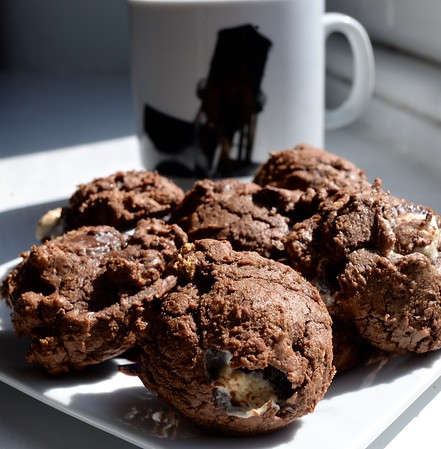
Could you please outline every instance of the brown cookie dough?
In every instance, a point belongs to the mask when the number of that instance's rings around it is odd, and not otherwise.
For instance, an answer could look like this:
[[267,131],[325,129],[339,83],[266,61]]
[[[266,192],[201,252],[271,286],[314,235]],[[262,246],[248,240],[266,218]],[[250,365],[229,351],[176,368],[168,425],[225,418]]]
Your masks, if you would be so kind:
[[283,264],[262,257],[254,252],[235,252],[228,242],[206,239],[185,245],[171,266],[172,272],[178,276],[178,285],[161,301],[152,301],[146,308],[136,327],[137,340],[144,351],[140,376],[147,387],[158,392],[160,397],[167,401],[196,423],[213,431],[225,434],[255,434],[271,432],[312,411],[327,390],[333,376],[331,319],[316,290],[295,271]]
[[385,257],[366,250],[358,250],[350,255],[348,265],[340,276],[342,291],[336,297],[355,323],[360,333],[373,344],[392,353],[405,354],[409,352],[420,353],[441,349],[441,278],[439,261],[434,265],[427,256],[420,253],[390,257]]
[[372,187],[351,194],[347,193],[335,196],[333,200],[323,205],[318,214],[293,228],[287,239],[287,252],[291,265],[301,271],[320,291],[332,316],[355,324],[361,336],[380,349],[399,354],[412,352],[421,353],[441,348],[441,276],[439,255],[441,218],[428,208],[412,204],[392,196],[381,189],[381,184],[377,181]]
[[334,154],[308,144],[302,144],[290,149],[272,153],[267,161],[256,172],[254,182],[262,186],[269,185],[287,189],[304,191],[311,189],[323,196],[327,196],[346,188],[353,189],[366,185],[368,181],[363,170],[359,168],[349,161]]
[[27,335],[32,342],[26,358],[31,362],[43,365],[51,374],[60,374],[72,370],[78,370],[116,356],[135,345],[135,337],[131,330],[135,317],[130,313],[134,307],[155,297],[160,297],[174,285],[175,277],[164,275],[165,267],[176,251],[186,240],[186,234],[176,225],[169,225],[158,219],[140,220],[132,236],[126,235],[109,226],[85,227],[67,233],[62,236],[33,247],[23,255],[23,261],[7,276],[2,285],[2,295],[12,309],[12,321],[18,335]]
[[273,187],[263,188],[253,183],[227,179],[218,181],[206,180],[198,181],[186,195],[180,206],[175,210],[172,220],[181,226],[188,234],[190,241],[206,238],[210,238],[229,241],[235,250],[253,250],[266,257],[281,260],[285,258],[283,239],[289,228],[290,224],[300,207],[301,199],[303,194]]
[[134,227],[139,220],[145,218],[168,218],[173,208],[180,203],[184,195],[184,191],[172,181],[152,171],[129,171],[125,172],[118,172],[107,177],[98,178],[86,184],[80,185],[71,197],[68,206],[51,211],[41,218],[37,226],[37,238],[41,241],[59,235],[63,232],[85,226],[108,225],[123,231]]
[[393,208],[397,201],[381,189],[381,183],[377,180],[373,185],[354,193],[344,191],[329,198],[329,201],[322,203],[317,213],[308,219],[293,225],[285,240],[285,247],[290,265],[299,271],[318,288],[333,317],[338,316],[340,312],[335,301],[335,294],[341,287],[338,281],[338,277],[343,271],[348,261],[349,254],[355,250],[367,247],[375,251],[387,253],[390,249],[392,235],[387,225],[387,220],[382,218],[385,206]]

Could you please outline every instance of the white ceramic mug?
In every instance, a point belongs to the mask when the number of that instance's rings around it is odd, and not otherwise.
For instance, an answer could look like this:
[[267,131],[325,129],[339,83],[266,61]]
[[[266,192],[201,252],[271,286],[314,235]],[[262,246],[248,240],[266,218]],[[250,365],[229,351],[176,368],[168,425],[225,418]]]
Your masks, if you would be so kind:
[[[372,47],[364,28],[352,18],[338,13],[324,13],[324,0],[128,0],[131,37],[131,66],[138,131],[143,161],[147,168],[171,177],[239,177],[251,175],[258,164],[266,160],[270,151],[285,149],[303,141],[323,147],[324,129],[344,126],[359,117],[371,96],[374,80],[374,67]],[[326,111],[324,106],[325,66],[325,42],[328,34],[339,31],[348,38],[354,57],[354,80],[348,97],[337,110]]]

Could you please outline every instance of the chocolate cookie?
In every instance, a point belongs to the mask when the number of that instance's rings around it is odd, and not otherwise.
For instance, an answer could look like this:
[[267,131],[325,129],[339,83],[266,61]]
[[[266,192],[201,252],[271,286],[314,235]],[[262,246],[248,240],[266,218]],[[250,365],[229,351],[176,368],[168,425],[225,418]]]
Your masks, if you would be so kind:
[[290,149],[272,153],[267,161],[256,172],[254,182],[262,186],[269,185],[287,189],[305,191],[309,189],[320,192],[322,196],[327,196],[346,188],[352,189],[369,184],[364,171],[349,161],[334,154],[308,144],[302,144]]
[[206,180],[198,181],[186,195],[180,206],[174,210],[172,219],[187,232],[190,241],[206,238],[210,238],[229,241],[235,250],[253,250],[266,257],[281,260],[285,259],[283,239],[290,226],[290,222],[303,213],[302,208],[303,193],[290,191],[273,187],[264,188],[253,183],[227,179],[218,181]]
[[228,242],[205,239],[184,246],[171,266],[172,273],[178,276],[178,284],[163,300],[150,302],[136,325],[136,337],[144,352],[140,376],[147,387],[158,392],[160,397],[167,401],[196,423],[213,431],[228,434],[254,434],[271,432],[312,411],[327,390],[333,376],[331,319],[316,290],[295,271],[283,264],[262,257],[254,252],[235,252]]
[[146,171],[129,171],[127,172],[118,172],[110,176],[96,179],[89,183],[80,185],[71,197],[68,206],[51,211],[41,218],[37,226],[37,238],[41,241],[60,234],[66,231],[76,229],[82,226],[108,225],[124,231],[134,227],[139,220],[145,218],[168,218],[173,208],[180,203],[184,195],[184,191],[172,181],[160,175],[156,172]]
[[135,345],[135,337],[131,330],[135,316],[131,316],[131,309],[155,297],[160,297],[174,285],[175,277],[163,275],[166,265],[176,251],[187,239],[184,233],[177,225],[169,225],[157,219],[140,220],[132,236],[122,234],[114,228],[106,226],[84,227],[67,233],[62,236],[33,247],[23,255],[23,260],[5,279],[2,285],[2,295],[12,309],[12,321],[18,335],[27,335],[32,342],[26,358],[31,362],[41,364],[52,374],[60,374],[72,370],[78,370],[116,356]]
[[441,276],[439,251],[441,218],[427,207],[415,205],[394,197],[381,190],[381,183],[377,181],[372,187],[352,194],[345,193],[335,197],[320,209],[320,213],[293,228],[287,239],[287,252],[291,265],[299,270],[318,287],[333,317],[354,322],[361,336],[380,349],[399,354],[412,352],[421,353],[441,348]]

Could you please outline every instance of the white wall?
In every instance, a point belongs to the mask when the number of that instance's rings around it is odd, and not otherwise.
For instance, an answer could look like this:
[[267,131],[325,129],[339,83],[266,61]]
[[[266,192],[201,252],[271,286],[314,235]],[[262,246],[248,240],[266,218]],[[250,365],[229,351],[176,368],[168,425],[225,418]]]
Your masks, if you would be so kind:
[[327,0],[327,10],[344,12],[356,18],[364,25],[372,39],[377,41],[441,63],[441,0]]
[[[2,69],[34,70],[45,72],[91,72],[128,70],[128,29],[126,0],[0,0],[0,63]],[[367,29],[372,39],[407,50],[421,56],[441,62],[441,0],[326,0],[327,10],[345,12],[357,18]]]
[[50,73],[85,73],[107,71],[128,71],[128,30],[126,0],[0,0],[0,24],[2,41],[1,48],[1,61],[3,69],[28,70]]

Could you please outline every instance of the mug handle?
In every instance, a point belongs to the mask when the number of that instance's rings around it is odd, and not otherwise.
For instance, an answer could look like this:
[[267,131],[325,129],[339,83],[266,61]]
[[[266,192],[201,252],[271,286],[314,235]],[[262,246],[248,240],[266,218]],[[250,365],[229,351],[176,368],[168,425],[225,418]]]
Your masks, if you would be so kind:
[[334,109],[325,111],[325,128],[329,130],[338,128],[349,124],[356,120],[362,113],[373,93],[375,76],[375,68],[373,51],[371,43],[367,33],[363,26],[356,20],[349,16],[339,13],[325,13],[323,16],[323,21],[325,36],[326,40],[331,33],[338,32],[342,33],[347,39],[352,50],[354,63],[354,73],[352,86],[349,95],[341,105]]

